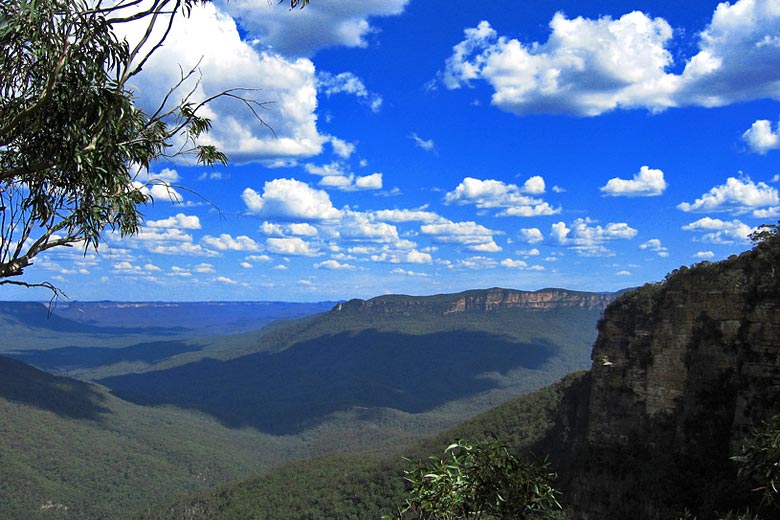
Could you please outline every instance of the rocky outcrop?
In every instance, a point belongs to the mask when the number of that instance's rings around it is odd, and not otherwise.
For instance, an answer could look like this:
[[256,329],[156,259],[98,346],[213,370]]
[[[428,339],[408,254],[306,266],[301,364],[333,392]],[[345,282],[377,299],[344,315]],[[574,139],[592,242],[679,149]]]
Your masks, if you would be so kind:
[[703,264],[673,272],[664,283],[646,286],[622,295],[606,309],[593,351],[589,386],[563,403],[559,439],[565,450],[558,458],[570,518],[584,520],[632,518],[638,520],[675,519],[685,508],[696,513],[701,520],[749,500],[747,491],[738,483],[730,458],[746,435],[770,416],[780,411],[780,275],[774,268],[780,264],[780,247],[767,245],[717,264]]
[[560,308],[577,308],[602,311],[615,297],[615,293],[596,293],[572,291],[561,289],[544,289],[532,292],[497,288],[482,290],[475,290],[454,294],[416,297],[401,295],[388,295],[366,300],[355,299],[338,305],[333,310],[337,312],[347,312],[362,311],[383,314],[395,314],[408,315],[419,312],[425,312],[442,315],[469,312],[490,312],[519,308],[545,310]]

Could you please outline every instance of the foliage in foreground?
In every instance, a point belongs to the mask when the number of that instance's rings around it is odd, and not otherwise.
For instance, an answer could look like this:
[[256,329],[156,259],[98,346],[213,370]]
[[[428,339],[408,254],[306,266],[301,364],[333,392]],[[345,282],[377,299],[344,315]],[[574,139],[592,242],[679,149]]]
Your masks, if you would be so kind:
[[516,456],[504,442],[495,439],[476,442],[460,440],[445,448],[445,458],[431,457],[427,460],[414,463],[412,469],[405,472],[409,486],[406,504],[397,518],[404,519],[437,520],[476,519],[514,520],[533,518],[551,518],[553,512],[560,509],[552,483],[555,477],[546,464],[536,465]]
[[409,469],[407,460],[421,460],[433,453],[441,453],[454,438],[469,438],[476,442],[497,437],[507,440],[510,451],[526,453],[530,447],[540,442],[553,428],[559,402],[567,391],[582,384],[586,373],[580,372],[566,377],[557,383],[509,401],[431,439],[405,450],[406,460],[397,455],[374,456],[366,455],[332,455],[293,463],[259,477],[219,487],[179,501],[164,508],[154,508],[132,518],[139,520],[232,520],[250,518],[257,520],[310,520],[314,519],[373,520],[397,514],[408,498],[403,471]]
[[[754,513],[749,509],[743,512],[736,512],[730,511],[724,515],[719,516],[718,520],[767,520],[777,518],[780,513],[780,504],[777,500],[780,496],[780,414],[776,414],[764,423],[762,427],[756,430],[750,438],[746,440],[741,449],[739,454],[731,458],[738,465],[738,476],[748,481],[753,491],[761,494],[761,500]],[[677,520],[696,520],[695,516],[687,511]]]
[[[147,183],[168,185],[162,180],[147,180],[151,163],[187,155],[204,164],[226,164],[227,156],[212,145],[201,144],[198,138],[210,131],[212,121],[200,115],[203,107],[216,98],[229,97],[245,104],[254,114],[263,104],[245,95],[258,89],[234,88],[204,99],[194,100],[198,84],[198,66],[182,70],[180,80],[161,96],[157,109],[148,113],[137,106],[131,80],[164,43],[173,24],[203,0],[175,0],[100,2],[85,0],[5,0],[0,3],[0,285],[43,286],[58,292],[49,282],[31,283],[16,280],[39,254],[52,248],[73,245],[98,248],[104,228],[118,231],[121,235],[136,234],[143,219],[139,208],[151,200]],[[126,27],[140,28],[141,39],[131,42],[119,36]],[[303,7],[309,0],[290,0],[290,8]]]

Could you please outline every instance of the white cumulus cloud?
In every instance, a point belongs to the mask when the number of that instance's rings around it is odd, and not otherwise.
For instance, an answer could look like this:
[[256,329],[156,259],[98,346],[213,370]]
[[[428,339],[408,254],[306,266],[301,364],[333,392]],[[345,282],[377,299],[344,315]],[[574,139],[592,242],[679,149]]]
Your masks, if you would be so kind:
[[[225,5],[218,6],[212,2],[194,6],[189,17],[174,23],[165,43],[144,66],[143,72],[134,78],[134,87],[140,104],[150,113],[156,110],[162,95],[180,80],[180,67],[186,71],[197,65],[199,72],[186,81],[171,101],[176,101],[189,91],[193,91],[192,101],[197,102],[233,88],[254,89],[233,92],[266,105],[267,111],[255,106],[267,125],[262,124],[245,104],[235,99],[224,97],[214,100],[199,113],[213,120],[212,131],[202,139],[204,143],[215,144],[235,162],[286,157],[304,157],[318,154],[327,138],[319,133],[316,123],[317,93],[314,64],[307,58],[289,59],[266,49],[259,51],[243,40],[234,19],[224,11]],[[139,40],[145,27],[126,24],[130,32],[126,35],[131,42]],[[160,22],[158,29],[161,33],[165,24]]]
[[246,188],[242,194],[242,199],[251,213],[263,216],[307,220],[319,220],[336,219],[341,216],[341,212],[333,207],[329,196],[325,191],[313,189],[309,185],[294,179],[275,179],[265,183],[262,195],[250,188]]
[[698,241],[719,244],[745,243],[749,241],[748,237],[755,229],[737,219],[730,221],[725,221],[709,217],[705,217],[682,227],[683,230],[696,232],[701,234],[694,240]]
[[669,71],[675,63],[670,49],[675,45],[673,28],[664,18],[653,18],[640,11],[629,12],[618,18],[606,16],[595,19],[580,17],[570,19],[563,13],[556,13],[549,24],[550,34],[546,42],[525,42],[499,35],[487,21],[465,31],[465,39],[453,47],[453,52],[446,62],[442,79],[445,87],[453,89],[485,80],[493,89],[492,103],[504,110],[520,115],[536,113],[594,116],[618,109],[644,108],[653,111],[682,106],[719,106],[756,99],[777,99],[780,79],[780,37],[777,33],[780,15],[776,0],[739,0],[733,3],[722,2],[716,8],[709,23],[697,36],[698,49],[684,60],[683,72],[677,74]]
[[349,72],[342,73],[334,75],[326,72],[320,72],[317,77],[318,79],[318,86],[321,92],[328,96],[336,94],[349,94],[356,97],[368,106],[374,112],[378,112],[381,108],[383,101],[381,96],[368,90],[360,78]]
[[748,130],[743,133],[743,139],[749,146],[751,150],[762,155],[773,149],[780,149],[780,133],[773,131],[770,121],[766,120],[756,120]]
[[643,197],[661,195],[667,187],[663,172],[659,169],[652,169],[647,166],[642,166],[637,174],[630,180],[615,178],[610,179],[605,186],[599,188],[605,195],[612,196]]
[[490,179],[482,180],[470,177],[466,177],[455,189],[445,195],[445,203],[463,205],[472,204],[479,208],[504,208],[498,216],[533,216],[552,215],[561,212],[560,208],[554,208],[548,203],[538,198],[531,197],[525,193],[538,194],[544,192],[544,180],[538,175],[527,180],[522,189],[514,184],[507,184],[502,181]]
[[643,250],[647,250],[655,252],[661,257],[668,257],[669,255],[668,250],[662,243],[660,239],[655,238],[647,241],[638,247]]
[[312,2],[301,10],[292,10],[276,1],[256,0],[221,0],[220,5],[227,11],[241,20],[243,28],[254,38],[286,56],[311,56],[321,49],[332,46],[365,47],[368,43],[367,38],[376,31],[369,21],[370,17],[400,15],[403,11],[409,0],[346,0],[330,2]]
[[258,243],[251,238],[245,235],[234,237],[229,234],[222,234],[218,237],[207,235],[202,238],[201,242],[207,246],[222,251],[260,251],[263,249],[261,244]]
[[339,262],[335,260],[331,259],[318,263],[314,264],[315,269],[340,270],[351,270],[355,269],[355,266],[348,264]]
[[493,238],[495,232],[483,226],[472,221],[464,222],[454,222],[448,221],[443,223],[425,224],[420,227],[422,233],[433,237],[434,241],[441,243],[456,244],[462,245],[467,249],[472,251],[489,252],[498,252],[502,248],[496,244]]
[[730,176],[725,184],[716,186],[692,203],[683,202],[678,205],[678,209],[687,212],[706,212],[713,211],[740,214],[767,208],[779,204],[778,190],[762,182],[755,183],[749,179],[738,179]]
[[270,252],[284,255],[303,256],[316,256],[320,253],[316,250],[307,242],[298,237],[289,237],[285,238],[270,238],[266,240],[266,246]]
[[152,228],[168,228],[191,229],[200,229],[201,225],[198,217],[194,215],[187,215],[179,213],[174,216],[164,219],[146,222],[145,225]]
[[637,235],[638,231],[625,223],[609,223],[605,226],[595,225],[588,219],[579,218],[574,221],[569,228],[565,222],[558,222],[551,225],[551,232],[549,236],[550,243],[570,248],[583,256],[610,256],[615,254],[604,245],[609,241],[631,239]]

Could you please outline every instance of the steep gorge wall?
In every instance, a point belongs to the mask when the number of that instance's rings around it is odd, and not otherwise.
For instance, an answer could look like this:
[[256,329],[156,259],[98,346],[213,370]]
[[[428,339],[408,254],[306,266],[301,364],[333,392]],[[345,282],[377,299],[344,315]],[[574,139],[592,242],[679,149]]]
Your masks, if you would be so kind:
[[771,415],[780,412],[780,278],[775,271],[780,255],[767,247],[715,264],[697,266],[672,273],[664,284],[649,285],[621,296],[606,309],[592,355],[593,362],[587,395],[570,396],[564,401],[559,440],[565,447],[559,463],[570,518],[584,520],[632,518],[638,520],[674,519],[685,507],[699,514],[700,519],[708,518],[716,510],[723,511],[744,498],[746,491],[735,484],[733,464],[728,460],[746,434]]

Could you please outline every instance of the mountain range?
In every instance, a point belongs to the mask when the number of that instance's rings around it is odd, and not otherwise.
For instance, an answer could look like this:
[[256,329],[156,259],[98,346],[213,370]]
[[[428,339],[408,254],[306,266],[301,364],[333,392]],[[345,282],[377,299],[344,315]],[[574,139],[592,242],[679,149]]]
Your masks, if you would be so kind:
[[[614,295],[552,290],[531,293],[499,289],[426,297],[389,296],[339,303],[329,311],[280,326],[240,336],[242,346],[216,352],[206,347],[184,363],[154,367],[139,373],[116,375],[96,380],[124,399],[143,405],[174,405],[209,413],[231,427],[250,426],[277,435],[294,434],[320,425],[335,413],[356,413],[373,422],[376,415],[392,415],[401,428],[415,433],[423,414],[453,423],[513,396],[553,382],[567,373],[588,365],[590,345],[595,338],[594,323]],[[406,427],[397,413],[416,417]]]
[[[614,519],[658,520],[681,519],[718,520],[768,520],[778,518],[777,479],[780,395],[780,235],[775,234],[749,251],[717,263],[705,262],[673,271],[665,280],[625,292],[606,308],[594,343],[590,370],[571,374],[552,385],[508,401],[405,450],[400,454],[332,456],[291,464],[277,471],[208,491],[133,518],[148,520],[225,520],[239,518],[367,518],[392,517],[404,502],[404,470],[417,460],[440,455],[453,440],[503,438],[512,449],[535,461],[547,460],[558,476],[556,485],[566,518],[577,520]],[[758,470],[741,471],[733,457],[761,431]]]
[[[287,306],[288,318],[247,332],[251,320],[237,311],[219,326],[230,334],[207,335],[215,330],[192,314],[176,319],[176,310],[192,310],[189,305],[94,303],[49,309],[40,303],[1,303],[0,331],[5,339],[1,361],[4,383],[0,383],[0,462],[4,469],[0,484],[9,500],[0,507],[0,518],[117,518],[143,506],[171,502],[171,497],[252,474],[260,474],[284,462],[329,453],[391,453],[520,394],[554,381],[569,371],[587,367],[597,319],[614,296],[552,289],[533,292],[494,289],[425,297],[393,295],[367,300],[321,303],[329,310],[302,317],[289,316],[307,307]],[[209,304],[199,304],[206,316]]]

